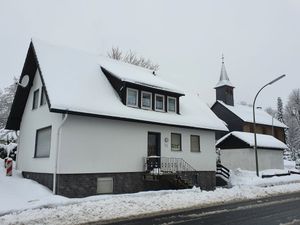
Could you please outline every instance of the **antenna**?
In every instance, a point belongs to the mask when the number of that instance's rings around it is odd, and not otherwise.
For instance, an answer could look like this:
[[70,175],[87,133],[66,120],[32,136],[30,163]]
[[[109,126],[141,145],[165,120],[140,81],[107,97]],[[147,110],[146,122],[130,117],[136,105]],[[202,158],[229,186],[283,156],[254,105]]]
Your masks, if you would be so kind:
[[22,78],[20,83],[18,82],[17,81],[17,85],[21,86],[22,88],[26,88],[29,82],[29,76],[28,75],[24,75],[23,78]]

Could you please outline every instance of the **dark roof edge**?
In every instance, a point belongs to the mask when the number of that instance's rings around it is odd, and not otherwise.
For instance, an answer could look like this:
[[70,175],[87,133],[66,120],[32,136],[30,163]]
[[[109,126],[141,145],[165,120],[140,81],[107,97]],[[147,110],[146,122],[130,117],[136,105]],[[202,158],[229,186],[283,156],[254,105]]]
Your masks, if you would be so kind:
[[213,131],[217,131],[213,129],[195,127],[191,126],[177,125],[165,123],[155,122],[143,120],[133,119],[120,117],[114,116],[110,116],[97,114],[81,112],[76,111],[53,108],[52,109],[51,107],[50,112],[56,113],[69,114],[73,115],[86,116],[100,118],[118,120],[130,122],[133,122],[142,123],[159,125],[166,126],[178,127],[190,129],[202,130]]

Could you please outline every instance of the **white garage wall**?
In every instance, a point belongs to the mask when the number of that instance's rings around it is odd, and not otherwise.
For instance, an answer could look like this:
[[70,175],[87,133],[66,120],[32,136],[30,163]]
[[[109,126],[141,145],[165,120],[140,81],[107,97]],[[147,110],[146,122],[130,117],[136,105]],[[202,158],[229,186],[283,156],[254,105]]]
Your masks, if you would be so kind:
[[[252,148],[247,148],[243,149],[227,149],[221,150],[221,164],[230,169],[242,168],[240,169],[255,171],[256,169],[254,149]],[[283,169],[283,151],[277,150],[258,149],[258,156],[259,170],[274,169]]]

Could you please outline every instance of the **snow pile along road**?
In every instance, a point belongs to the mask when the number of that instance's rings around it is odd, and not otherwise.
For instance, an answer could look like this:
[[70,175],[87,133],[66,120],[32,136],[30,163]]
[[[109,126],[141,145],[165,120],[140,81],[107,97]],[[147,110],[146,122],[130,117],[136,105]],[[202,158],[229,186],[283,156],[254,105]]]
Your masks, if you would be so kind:
[[[300,191],[300,175],[293,175],[285,177],[277,177],[264,179],[255,177],[255,172],[237,170],[233,174],[231,181],[235,186],[229,189],[223,188],[218,188],[214,191],[202,191],[198,188],[181,190],[174,190],[143,192],[133,194],[113,195],[103,195],[95,196],[79,199],[70,199],[59,196],[55,196],[47,189],[33,181],[22,178],[18,173],[13,177],[5,177],[2,165],[0,165],[1,170],[0,177],[0,198],[1,200],[0,209],[2,213],[9,212],[11,213],[0,217],[0,225],[17,224],[79,224],[96,221],[102,221],[129,217],[130,218],[147,214],[151,214],[187,208],[198,207],[202,207],[221,204],[232,201],[246,200]],[[265,171],[262,173],[280,172],[274,170],[270,171]],[[278,186],[271,186],[273,181]]]

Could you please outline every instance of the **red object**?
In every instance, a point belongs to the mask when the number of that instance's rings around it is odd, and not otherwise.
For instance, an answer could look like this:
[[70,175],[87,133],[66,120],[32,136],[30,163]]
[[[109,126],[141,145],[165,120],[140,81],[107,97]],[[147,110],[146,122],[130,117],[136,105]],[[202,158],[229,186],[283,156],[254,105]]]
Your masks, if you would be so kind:
[[6,162],[6,176],[12,176],[12,174],[13,160],[11,159],[7,159]]

